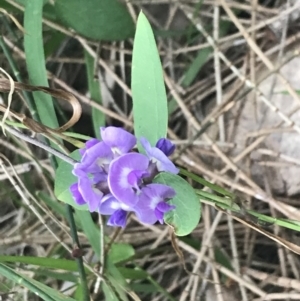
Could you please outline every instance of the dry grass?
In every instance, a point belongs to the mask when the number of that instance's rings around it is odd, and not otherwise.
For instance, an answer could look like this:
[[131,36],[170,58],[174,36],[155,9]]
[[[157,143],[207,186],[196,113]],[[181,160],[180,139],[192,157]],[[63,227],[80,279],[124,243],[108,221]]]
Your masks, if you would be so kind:
[[[300,208],[297,196],[300,192],[299,161],[300,124],[297,117],[300,101],[300,74],[299,52],[300,38],[300,1],[260,1],[256,0],[234,1],[216,1],[204,0],[199,10],[199,1],[137,0],[125,3],[135,20],[141,7],[154,27],[166,31],[189,28],[186,34],[157,39],[163,65],[167,91],[174,108],[170,117],[169,137],[177,144],[176,163],[216,184],[226,187],[245,200],[248,207],[271,216],[300,220]],[[149,250],[156,251],[135,261],[139,266],[144,267],[155,280],[178,300],[224,300],[300,300],[300,257],[204,203],[201,223],[191,236],[191,240],[177,240],[178,246],[183,252],[186,265],[191,273],[185,271],[176,253],[171,247],[169,230],[161,226],[144,227],[132,217],[127,228],[116,236],[115,241],[130,242],[138,251]],[[72,38],[62,45],[56,55],[48,58],[49,76],[52,85],[73,93],[83,105],[85,116],[89,116],[90,107],[95,107],[106,114],[108,123],[121,124],[127,128],[132,129],[130,102],[130,64],[132,49],[132,41],[101,44],[96,52],[97,45],[45,19],[45,27],[55,28]],[[0,245],[1,253],[14,254],[26,253],[25,246],[29,246],[34,254],[46,256],[58,244],[30,212],[14,206],[18,197],[11,187],[2,182],[1,191],[5,204],[1,212]],[[97,71],[105,81],[101,85],[104,102],[103,107],[90,99],[86,93],[84,63],[80,48],[84,48],[94,57],[100,57]],[[17,166],[17,155],[29,161],[36,152],[23,143],[2,137],[0,142],[2,150]],[[8,33],[3,39],[13,53],[20,67],[24,64],[24,53]],[[299,245],[300,237],[275,225],[269,225],[267,230]],[[35,163],[33,175],[41,187],[51,193],[48,182]],[[63,233],[67,228],[63,219],[58,225],[64,225],[59,236],[70,246],[70,239]],[[164,295],[156,293],[146,300],[167,300]],[[24,164],[16,169],[20,175],[28,172],[28,165]],[[86,125],[83,132],[92,135],[91,129]],[[42,161],[43,166],[51,169],[48,161]],[[228,261],[232,265],[232,270],[223,264]],[[226,259],[220,260],[218,253],[223,253]],[[50,220],[47,211],[43,219]],[[282,66],[286,66],[287,72],[283,71]],[[50,225],[59,228],[52,221]],[[197,245],[191,248],[191,241]],[[86,238],[81,235],[82,243]],[[191,81],[191,74],[196,74]]]

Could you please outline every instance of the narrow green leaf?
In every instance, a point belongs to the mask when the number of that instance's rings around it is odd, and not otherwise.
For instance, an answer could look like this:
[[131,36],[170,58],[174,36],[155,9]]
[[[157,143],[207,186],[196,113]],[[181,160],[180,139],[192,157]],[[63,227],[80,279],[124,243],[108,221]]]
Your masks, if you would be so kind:
[[210,188],[210,189],[223,195],[231,198],[235,198],[235,195],[227,190],[217,185],[213,184],[198,176],[184,169],[180,169],[180,174],[184,175],[190,178],[206,187]]
[[123,4],[116,0],[71,0],[60,0],[55,2],[55,9],[59,20],[64,22],[67,26],[72,28],[80,34],[92,39],[99,40],[122,40],[133,36],[134,30],[134,25],[130,15]]
[[[42,15],[43,1],[37,0],[26,1],[24,16],[24,27],[26,33],[24,37],[24,45],[27,69],[31,85],[48,86],[48,82],[47,77],[43,43],[42,28]],[[42,92],[33,92],[33,94],[39,116],[42,123],[50,127],[54,128],[58,127],[58,124],[51,96]]]
[[223,208],[223,206],[227,209],[234,211],[240,211],[241,209],[239,205],[235,203],[233,198],[224,197],[218,196],[214,194],[203,190],[195,189],[195,193],[201,197],[199,198],[206,200],[215,202]]
[[[183,82],[182,80],[182,85],[184,88],[189,87],[201,69],[202,67],[207,61],[211,52],[212,52],[212,48],[208,47],[200,50],[197,55],[193,60],[184,75]],[[174,98],[172,98],[168,103],[168,110],[169,114],[171,114],[178,108],[178,104]]]
[[53,289],[39,282],[13,270],[5,265],[1,263],[0,264],[0,274],[14,282],[27,288],[41,298],[46,301],[76,301],[75,299],[68,297]]
[[104,295],[105,293],[105,300],[108,301],[128,301],[128,299],[125,292],[128,286],[126,281],[124,277],[121,274],[118,269],[112,262],[108,257],[106,261],[106,266],[107,276],[109,280],[110,285],[107,284],[103,282],[102,284]]
[[130,285],[135,292],[140,292],[146,294],[151,294],[160,292],[160,291],[154,284],[150,283],[151,284],[139,283],[134,283]]
[[95,224],[92,219],[91,214],[89,211],[76,210],[75,216],[81,221],[81,226],[93,250],[98,258],[99,260],[101,256],[100,240],[101,242],[100,232],[96,225]]
[[8,262],[21,263],[28,264],[51,269],[59,269],[67,271],[77,271],[77,266],[75,261],[64,259],[50,258],[44,257],[22,256],[9,256],[1,255],[0,258],[0,262]]
[[124,278],[134,280],[140,280],[147,279],[149,275],[143,270],[141,269],[135,269],[123,267],[118,267],[119,271],[122,275]]
[[176,208],[166,213],[164,217],[164,221],[169,225],[174,228],[175,234],[179,236],[184,236],[190,234],[198,224],[200,219],[201,211],[201,207],[199,199],[190,184],[180,177],[180,176],[164,172],[158,175],[154,180],[154,182],[164,184],[169,186],[173,188],[176,192],[176,196],[167,203],[171,204],[176,206]]
[[[84,52],[85,56],[85,59],[87,71],[88,79],[88,85],[91,97],[94,101],[100,104],[102,104],[102,100],[99,82],[94,80],[94,58],[86,51]],[[93,107],[92,108],[92,119],[95,136],[99,139],[101,138],[100,131],[100,127],[105,126],[105,114],[98,110]]]
[[[81,206],[76,204],[69,189],[70,185],[77,182],[77,179],[72,173],[73,166],[65,161],[61,161],[56,171],[55,181],[54,186],[54,192],[57,198],[61,201],[70,205],[75,208],[79,210],[88,210],[88,206],[87,205],[83,205]],[[69,155],[74,159],[79,160],[81,156],[78,150],[74,151]]]
[[203,66],[207,61],[209,57],[209,56],[212,52],[212,48],[210,47],[208,47],[200,50],[187,70],[184,76],[183,83],[182,81],[182,86],[186,88],[187,87],[192,83],[199,72]]
[[38,276],[43,276],[48,280],[50,279],[48,278],[53,278],[57,280],[73,282],[77,287],[78,283],[78,277],[75,276],[74,273],[67,273],[55,272],[48,269],[47,270],[37,269],[30,269]]
[[[168,119],[167,100],[161,64],[154,37],[151,27],[145,15],[141,12],[138,18],[133,50],[132,69],[132,83],[131,85],[133,97],[134,128],[136,138],[143,137],[148,139],[153,147],[159,138],[166,137]],[[140,146],[138,146],[140,151],[142,151]]]

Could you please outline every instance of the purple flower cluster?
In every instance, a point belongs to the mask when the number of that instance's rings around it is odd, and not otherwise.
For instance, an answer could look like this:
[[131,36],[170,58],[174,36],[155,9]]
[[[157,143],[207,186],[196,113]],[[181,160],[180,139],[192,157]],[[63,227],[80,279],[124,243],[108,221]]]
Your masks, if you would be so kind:
[[158,141],[155,147],[152,147],[148,141],[144,138],[139,139],[145,151],[145,155],[131,151],[137,142],[135,136],[121,128],[113,127],[100,128],[102,140],[92,139],[86,142],[84,149],[79,149],[82,157],[80,162],[75,164],[73,170],[73,174],[78,177],[78,182],[71,185],[70,190],[76,203],[79,205],[87,204],[91,212],[96,211],[104,215],[110,215],[107,225],[125,227],[128,212],[134,212],[142,223],[153,224],[158,221],[163,224],[164,213],[176,208],[165,202],[175,196],[175,192],[173,188],[162,184],[152,183],[153,178],[160,172],[164,171],[177,174],[178,170],[172,162],[166,157],[173,153],[175,146],[167,139],[163,138]]

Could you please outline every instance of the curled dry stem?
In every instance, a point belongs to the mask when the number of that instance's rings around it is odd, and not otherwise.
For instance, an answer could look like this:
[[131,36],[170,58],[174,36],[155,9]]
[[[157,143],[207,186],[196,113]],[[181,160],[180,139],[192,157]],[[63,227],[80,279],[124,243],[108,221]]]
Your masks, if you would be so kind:
[[[11,81],[11,80],[0,78],[0,92],[11,92],[13,89],[17,91],[23,91],[23,90],[32,92],[36,91],[40,91],[49,94],[54,97],[60,99],[67,101],[71,105],[73,109],[73,113],[71,118],[63,125],[55,129],[53,129],[34,120],[28,117],[24,114],[18,113],[12,110],[9,110],[9,114],[24,124],[28,128],[34,132],[47,135],[53,135],[58,136],[63,139],[81,148],[82,144],[76,140],[66,136],[61,133],[65,131],[74,125],[79,119],[81,115],[82,111],[81,105],[74,95],[69,92],[65,91],[61,89],[56,89],[45,87],[39,86],[35,86],[18,82],[13,82],[13,87]],[[4,113],[8,112],[6,105],[0,105],[0,111],[4,112]]]

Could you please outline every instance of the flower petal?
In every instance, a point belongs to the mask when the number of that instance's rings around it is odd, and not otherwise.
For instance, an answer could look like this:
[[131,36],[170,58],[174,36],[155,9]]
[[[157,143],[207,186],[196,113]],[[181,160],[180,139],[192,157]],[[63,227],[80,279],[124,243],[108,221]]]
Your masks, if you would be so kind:
[[158,140],[156,144],[156,147],[162,151],[166,156],[170,156],[174,151],[175,150],[175,146],[170,140],[165,138],[162,138]]
[[99,140],[95,138],[92,138],[85,143],[85,148],[79,149],[80,154],[83,156],[87,149],[88,149],[100,142]]
[[134,147],[136,143],[136,139],[135,136],[121,128],[117,127],[110,126],[108,127],[102,127],[100,128],[102,140],[109,146],[111,147],[113,152],[119,155],[127,153]]
[[[141,154],[137,153],[130,153],[121,156],[112,161],[109,168],[108,179],[108,183],[111,193],[122,203],[129,206],[133,206],[137,203],[139,196],[138,197],[139,192],[138,190],[140,181],[149,164],[149,159],[145,156]],[[133,182],[133,173],[135,177]],[[137,176],[140,175],[140,178]]]
[[103,180],[106,176],[106,171],[110,162],[111,162],[113,158],[113,154],[109,147],[103,142],[100,142],[86,150],[80,162],[75,164],[72,172],[75,176],[80,177],[85,177],[89,174],[93,174],[96,182]]
[[[148,224],[154,224],[158,220],[162,220],[164,212],[158,209],[162,207],[164,209],[163,205],[161,205],[157,209],[158,204],[165,203],[164,200],[174,197],[176,193],[174,189],[166,185],[160,184],[150,184],[143,188],[138,203],[133,207],[134,211],[141,222]],[[171,205],[166,204],[169,206]]]
[[103,198],[99,207],[99,213],[105,215],[112,215],[116,210],[121,209],[121,204],[113,195],[109,194],[104,197]]
[[164,213],[160,211],[156,208],[154,211],[154,213],[157,219],[160,223],[161,224],[163,224],[164,220],[163,222]]
[[171,210],[175,209],[176,207],[175,205],[171,205],[165,202],[159,202],[156,207],[156,209],[163,213],[169,212]]
[[141,136],[140,141],[141,143],[146,152],[147,155],[152,162],[156,163],[157,169],[157,170],[161,172],[162,171],[171,172],[169,173],[177,174],[179,171],[175,166],[171,160],[159,149],[156,147],[151,147],[151,146],[147,139]]
[[89,210],[91,212],[97,211],[99,207],[103,194],[101,191],[95,188],[92,180],[87,177],[80,177],[78,183],[78,189],[86,203],[88,204]]
[[107,225],[112,226],[118,226],[124,228],[126,226],[127,216],[127,212],[121,209],[119,209],[112,214],[107,223]]
[[78,182],[73,184],[69,188],[74,200],[78,205],[82,205],[86,204],[86,203],[78,189]]
[[99,167],[103,168],[111,162],[113,158],[113,154],[109,146],[107,146],[104,142],[100,142],[86,150],[81,160],[81,162],[76,164],[80,169],[86,171],[91,172],[91,170],[99,168]]

